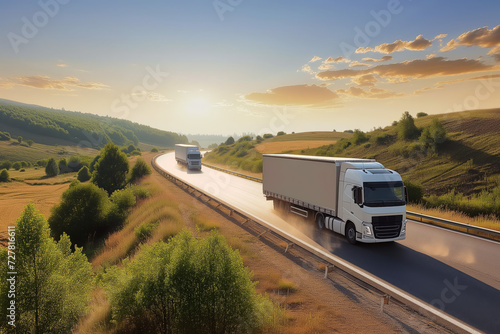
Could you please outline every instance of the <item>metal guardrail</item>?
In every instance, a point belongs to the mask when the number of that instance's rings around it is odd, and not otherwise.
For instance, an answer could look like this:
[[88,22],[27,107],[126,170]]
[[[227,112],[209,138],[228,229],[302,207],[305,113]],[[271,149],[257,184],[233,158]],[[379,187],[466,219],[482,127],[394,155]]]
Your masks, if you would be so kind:
[[[437,217],[430,216],[414,212],[407,211],[407,216],[416,217],[414,220],[427,224],[441,227],[471,235],[477,236],[491,240],[496,241],[500,241],[500,231],[485,228],[444,219]],[[253,181],[262,183],[262,179],[254,177],[239,173],[219,167],[204,163],[203,164],[204,166],[237,176],[244,178],[249,179]]]
[[234,212],[248,221],[252,221],[260,225],[272,233],[292,244],[314,255],[333,266],[338,268],[365,283],[381,291],[391,298],[395,299],[457,333],[480,333],[480,331],[461,321],[445,313],[439,309],[395,287],[387,282],[340,258],[333,254],[308,244],[285,231],[249,213],[206,193],[202,190],[190,184],[189,184],[169,173],[156,164],[157,154],[152,161],[152,165],[155,170],[176,184],[181,184],[190,193],[194,196],[195,191],[201,195],[195,197],[200,198],[202,195],[217,203],[217,207],[222,206],[230,210],[230,217]]

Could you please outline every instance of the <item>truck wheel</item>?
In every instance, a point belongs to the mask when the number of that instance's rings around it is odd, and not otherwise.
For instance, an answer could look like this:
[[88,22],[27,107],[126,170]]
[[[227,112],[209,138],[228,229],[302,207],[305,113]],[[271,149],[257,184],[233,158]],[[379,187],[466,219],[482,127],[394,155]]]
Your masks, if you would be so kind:
[[356,245],[356,230],[354,225],[352,222],[348,222],[347,226],[346,224],[345,235],[349,243],[354,245],[355,243]]
[[324,229],[325,225],[324,224],[324,218],[323,214],[317,214],[315,220],[317,225],[320,230]]
[[273,206],[274,210],[279,210],[280,208],[280,200],[276,199],[273,199]]

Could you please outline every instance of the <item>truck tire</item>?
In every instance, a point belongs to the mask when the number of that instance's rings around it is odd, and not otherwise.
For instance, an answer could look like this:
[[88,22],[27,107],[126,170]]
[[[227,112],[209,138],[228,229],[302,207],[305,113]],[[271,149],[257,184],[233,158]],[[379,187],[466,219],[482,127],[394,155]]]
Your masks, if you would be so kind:
[[273,199],[273,206],[274,210],[279,210],[280,208],[280,200],[278,199]]
[[319,230],[323,230],[325,226],[324,223],[324,218],[323,214],[319,213],[320,214],[316,214],[315,221],[317,226]]
[[345,235],[349,243],[354,245],[355,243],[356,245],[356,230],[354,225],[352,222],[348,222],[346,226],[345,233]]

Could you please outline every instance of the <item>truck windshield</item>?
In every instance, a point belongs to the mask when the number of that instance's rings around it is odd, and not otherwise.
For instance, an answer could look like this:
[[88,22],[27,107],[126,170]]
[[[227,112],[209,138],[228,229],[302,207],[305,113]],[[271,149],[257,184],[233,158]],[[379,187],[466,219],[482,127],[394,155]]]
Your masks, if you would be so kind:
[[201,155],[199,153],[196,153],[192,154],[188,154],[188,159],[201,159]]
[[367,182],[363,183],[364,189],[364,205],[371,207],[396,206],[405,205],[404,190],[403,182],[399,181],[395,181],[393,182]]

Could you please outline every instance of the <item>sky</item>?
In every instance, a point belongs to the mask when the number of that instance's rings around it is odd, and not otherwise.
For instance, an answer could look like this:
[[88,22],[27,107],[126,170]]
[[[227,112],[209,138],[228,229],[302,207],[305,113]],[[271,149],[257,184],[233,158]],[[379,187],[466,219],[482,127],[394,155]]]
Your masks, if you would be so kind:
[[122,118],[161,129],[186,134],[222,134],[295,132],[358,129],[365,131],[389,125],[400,118],[403,112],[437,114],[466,110],[500,107],[500,1],[366,0],[362,1],[230,0],[147,1],[131,0],[50,0],[28,1],[0,1],[0,98],[50,107]]

